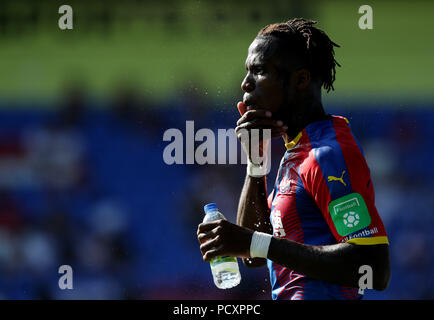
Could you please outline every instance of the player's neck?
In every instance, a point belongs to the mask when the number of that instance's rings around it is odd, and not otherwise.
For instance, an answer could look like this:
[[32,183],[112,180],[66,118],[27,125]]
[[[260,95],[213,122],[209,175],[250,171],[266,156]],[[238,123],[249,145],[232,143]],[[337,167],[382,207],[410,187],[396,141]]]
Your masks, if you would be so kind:
[[299,132],[303,130],[308,125],[315,122],[324,120],[328,118],[328,116],[325,112],[321,102],[321,100],[315,99],[316,100],[304,101],[298,109],[304,111],[292,120],[295,120],[295,122],[288,131],[287,135],[291,140],[297,136]]

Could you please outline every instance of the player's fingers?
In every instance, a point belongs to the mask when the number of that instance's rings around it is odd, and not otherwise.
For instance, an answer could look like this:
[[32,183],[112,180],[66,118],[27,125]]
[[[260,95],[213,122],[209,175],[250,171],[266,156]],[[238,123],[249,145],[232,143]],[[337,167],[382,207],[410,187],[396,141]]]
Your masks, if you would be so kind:
[[211,238],[215,237],[220,234],[221,234],[223,230],[223,226],[222,225],[224,220],[219,220],[207,223],[203,223],[199,225],[197,233],[199,243],[201,243],[201,244]]
[[209,235],[208,235],[209,233],[201,233],[197,235],[197,238],[200,244],[204,243],[209,237]]
[[266,119],[255,119],[248,122],[240,123],[242,124],[238,125],[235,131],[242,129],[255,129],[253,128],[262,129],[271,129],[277,127],[282,127],[284,123],[280,120]]
[[220,245],[220,246],[213,248],[207,251],[203,256],[203,260],[207,262],[211,261],[214,258],[218,256],[222,255],[223,251],[223,245]]
[[218,235],[216,236],[210,240],[205,242],[200,245],[200,249],[203,255],[209,250],[210,250],[221,245],[222,243],[221,235]]
[[237,125],[238,125],[244,122],[250,121],[254,119],[261,118],[271,118],[272,114],[270,111],[261,109],[258,110],[254,109],[250,109],[245,112],[241,118],[237,121]]
[[197,234],[198,235],[201,233],[206,233],[209,231],[210,231],[215,228],[221,224],[221,220],[214,220],[216,221],[206,222],[202,223],[198,225]]
[[272,114],[270,111],[261,109],[259,110],[249,110],[245,112],[241,118],[237,121],[237,125],[239,125],[245,122],[258,118],[271,118]]
[[[271,139],[277,138],[287,133],[288,127],[286,126],[282,126],[284,127],[275,128],[271,129]],[[238,138],[241,142],[244,139],[250,139],[249,131],[247,129],[243,130],[239,129],[236,128],[235,130]],[[257,128],[260,129],[270,129],[268,128]]]
[[211,231],[199,233],[197,238],[198,238],[199,243],[201,244],[205,242],[209,239],[216,237],[221,231],[222,227],[220,226],[218,226],[211,230]]
[[241,116],[245,115],[244,114],[247,110],[247,106],[242,102],[238,102],[237,105],[238,110]]

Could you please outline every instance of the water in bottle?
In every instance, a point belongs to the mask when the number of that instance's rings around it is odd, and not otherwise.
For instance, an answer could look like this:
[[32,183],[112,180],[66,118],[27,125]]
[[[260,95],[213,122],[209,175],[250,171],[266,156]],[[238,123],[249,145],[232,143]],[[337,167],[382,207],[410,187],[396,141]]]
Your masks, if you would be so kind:
[[[236,257],[224,256],[219,256],[211,260],[210,264],[214,282],[217,287],[221,289],[226,289],[234,287],[238,285],[241,280],[241,276],[239,270],[238,262]],[[205,216],[203,222],[208,222],[222,219],[226,219],[222,213],[218,211],[217,205],[215,203],[211,203],[204,206]]]

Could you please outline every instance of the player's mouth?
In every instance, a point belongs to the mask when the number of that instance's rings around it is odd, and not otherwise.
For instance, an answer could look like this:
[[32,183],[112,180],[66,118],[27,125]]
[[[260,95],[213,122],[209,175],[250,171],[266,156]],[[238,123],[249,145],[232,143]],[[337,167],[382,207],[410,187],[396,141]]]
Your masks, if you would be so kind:
[[247,106],[255,105],[254,104],[254,100],[251,93],[245,92],[243,96],[243,103]]
[[243,103],[244,103],[247,109],[258,109],[257,106],[253,100],[249,99],[243,99]]

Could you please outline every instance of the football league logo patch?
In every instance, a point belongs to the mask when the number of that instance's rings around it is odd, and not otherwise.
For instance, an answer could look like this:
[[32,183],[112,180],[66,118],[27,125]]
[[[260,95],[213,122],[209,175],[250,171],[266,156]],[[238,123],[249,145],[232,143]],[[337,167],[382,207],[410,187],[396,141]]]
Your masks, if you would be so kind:
[[356,193],[353,193],[332,201],[329,205],[329,212],[339,235],[345,236],[365,228],[371,224],[371,218],[364,200],[360,194]]

